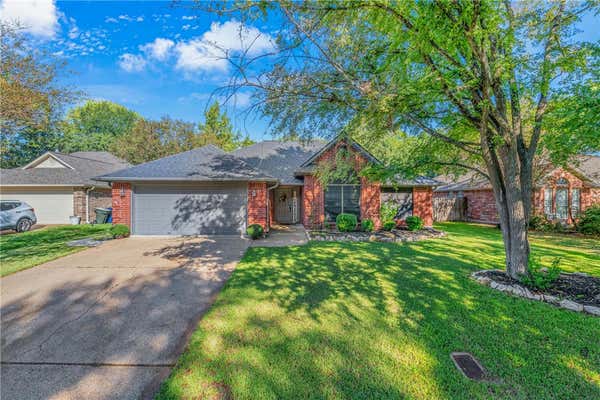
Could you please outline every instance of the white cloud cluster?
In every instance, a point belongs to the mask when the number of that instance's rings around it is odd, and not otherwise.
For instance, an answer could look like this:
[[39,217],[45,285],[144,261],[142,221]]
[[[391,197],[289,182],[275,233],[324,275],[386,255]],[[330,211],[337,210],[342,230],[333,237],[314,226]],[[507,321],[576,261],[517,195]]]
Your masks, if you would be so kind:
[[[144,69],[150,60],[166,61],[172,56],[176,58],[175,67],[187,73],[203,71],[218,71],[227,72],[228,66],[227,55],[244,51],[250,56],[257,55],[272,50],[275,46],[272,37],[254,27],[248,27],[235,20],[222,23],[213,23],[208,31],[196,38],[175,42],[169,39],[157,38],[152,42],[139,46],[144,55],[136,55],[129,53],[123,54],[119,60],[119,65],[128,72],[140,71]],[[136,68],[132,68],[132,64],[136,64]]]
[[0,7],[0,19],[5,22],[19,22],[24,28],[30,34],[44,38],[54,38],[59,26],[58,21],[59,17],[59,13],[54,0],[2,0]]
[[226,56],[231,52],[246,51],[248,55],[256,55],[274,48],[273,40],[270,35],[263,33],[254,27],[248,27],[235,20],[222,23],[212,23],[209,31],[205,32],[201,37],[185,42],[181,42],[176,45],[177,60],[176,67],[185,71],[214,70],[226,70],[228,66]]
[[175,44],[172,40],[163,38],[156,38],[154,41],[141,46],[140,45],[140,50],[147,54],[148,58],[153,58],[160,61],[165,61],[169,56],[171,50]]
[[120,56],[118,63],[120,67],[124,70],[128,72],[139,72],[145,69],[147,63],[146,59],[142,56],[129,53],[125,53]]

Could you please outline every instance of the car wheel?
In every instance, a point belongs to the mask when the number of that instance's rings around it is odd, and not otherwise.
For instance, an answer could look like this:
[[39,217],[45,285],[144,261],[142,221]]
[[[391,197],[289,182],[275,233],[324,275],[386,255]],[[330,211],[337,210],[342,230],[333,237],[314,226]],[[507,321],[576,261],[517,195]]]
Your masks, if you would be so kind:
[[27,218],[22,218],[17,222],[15,231],[20,232],[25,232],[30,230],[32,226],[33,225],[31,220]]

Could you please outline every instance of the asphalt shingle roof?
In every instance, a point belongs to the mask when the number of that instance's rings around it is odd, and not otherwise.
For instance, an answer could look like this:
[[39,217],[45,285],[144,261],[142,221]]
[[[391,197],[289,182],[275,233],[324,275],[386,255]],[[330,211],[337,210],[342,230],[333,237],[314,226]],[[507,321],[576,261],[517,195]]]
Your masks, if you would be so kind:
[[250,146],[239,149],[231,153],[231,154],[265,173],[278,179],[281,184],[290,184],[301,185],[304,181],[296,177],[294,173],[300,166],[325,145],[325,142],[316,140],[304,143],[293,141],[263,141]]
[[107,173],[130,166],[130,164],[107,152],[78,152],[69,154],[65,154],[56,152],[49,152],[50,154],[59,159],[73,168],[42,168],[42,167],[23,169],[22,168],[4,169],[0,170],[0,184],[5,185],[56,185],[109,187],[106,183],[96,181],[91,179],[99,174]]
[[99,176],[95,179],[106,181],[249,181],[253,180],[260,181],[276,181],[276,178],[254,168],[239,158],[224,152],[212,144],[138,165],[128,168]]

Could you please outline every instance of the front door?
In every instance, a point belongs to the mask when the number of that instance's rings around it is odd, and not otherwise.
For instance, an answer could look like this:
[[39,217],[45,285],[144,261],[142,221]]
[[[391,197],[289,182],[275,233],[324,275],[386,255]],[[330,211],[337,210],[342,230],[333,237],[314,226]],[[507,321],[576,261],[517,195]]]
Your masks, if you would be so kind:
[[275,218],[276,222],[284,224],[294,224],[298,222],[298,189],[294,188],[280,188],[275,190]]

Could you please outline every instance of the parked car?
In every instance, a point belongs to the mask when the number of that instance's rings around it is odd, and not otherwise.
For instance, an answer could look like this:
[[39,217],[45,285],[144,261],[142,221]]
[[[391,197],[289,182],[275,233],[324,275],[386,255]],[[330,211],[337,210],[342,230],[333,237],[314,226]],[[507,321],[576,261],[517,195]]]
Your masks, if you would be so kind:
[[20,232],[29,231],[32,226],[36,224],[37,220],[34,210],[30,205],[22,201],[14,200],[0,200],[0,230],[11,229]]

